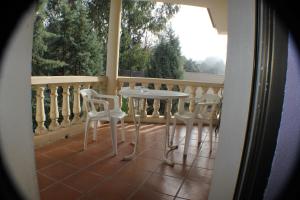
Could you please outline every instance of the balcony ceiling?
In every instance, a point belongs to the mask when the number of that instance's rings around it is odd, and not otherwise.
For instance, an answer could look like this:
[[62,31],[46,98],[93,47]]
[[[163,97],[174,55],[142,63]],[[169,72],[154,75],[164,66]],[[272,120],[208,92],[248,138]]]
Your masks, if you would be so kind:
[[227,34],[227,0],[152,0],[150,1],[161,2],[170,3],[188,5],[195,6],[204,7],[208,8],[214,28],[216,28],[219,34]]

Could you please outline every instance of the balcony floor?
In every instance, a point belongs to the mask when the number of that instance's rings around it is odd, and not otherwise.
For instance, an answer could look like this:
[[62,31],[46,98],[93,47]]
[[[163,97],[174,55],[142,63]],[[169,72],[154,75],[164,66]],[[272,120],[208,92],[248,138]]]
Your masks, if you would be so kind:
[[164,164],[162,160],[163,154],[163,141],[165,130],[165,125],[142,124],[141,128],[139,149],[137,157],[131,161],[122,161],[123,156],[128,154],[132,151],[131,138],[131,134],[134,130],[133,124],[126,124],[126,140],[124,143],[118,142],[118,156],[112,156],[112,148],[109,130],[109,126],[105,125],[98,129],[98,135],[96,143],[92,141],[92,128],[90,130],[88,147],[86,151],[82,151],[83,141],[83,134],[77,135],[71,138],[62,140],[41,148],[35,150],[37,172],[40,195],[42,200],[69,200],[79,199],[82,200],[90,199],[105,200],[122,200],[126,199],[143,200],[199,199],[203,200],[208,198],[216,150],[218,145],[218,137],[213,137],[213,151],[209,157],[208,138],[208,129],[204,126],[201,145],[197,147],[197,130],[195,126],[192,132],[192,137],[187,158],[183,160],[183,148],[185,132],[184,126],[177,126],[175,138],[175,142],[180,144],[178,149],[171,152],[168,157],[175,161],[175,166],[171,167]]

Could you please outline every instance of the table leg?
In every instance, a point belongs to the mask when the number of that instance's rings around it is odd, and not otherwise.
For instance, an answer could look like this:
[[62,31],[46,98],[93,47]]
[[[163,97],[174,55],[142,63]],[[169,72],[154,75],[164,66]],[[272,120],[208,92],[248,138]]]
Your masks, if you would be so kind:
[[174,146],[171,146],[169,137],[170,121],[171,116],[170,114],[171,110],[170,109],[171,107],[170,102],[171,104],[171,99],[167,99],[166,102],[166,114],[167,112],[166,119],[166,131],[164,145],[164,162],[169,165],[172,166],[174,166],[174,162],[167,158],[167,156],[169,152],[178,148],[178,145]]
[[[131,160],[135,157],[138,147],[139,134],[140,124],[140,119],[141,115],[139,113],[139,106],[137,107],[137,113],[138,111],[137,115],[135,112],[134,101],[136,99],[132,98],[131,105],[131,107],[133,111],[132,116],[133,116],[133,120],[135,128],[135,142],[133,143],[134,147],[133,152],[131,154],[124,157],[123,160]],[[140,100],[137,97],[137,101],[138,101]],[[138,103],[138,105],[139,105],[139,101]]]

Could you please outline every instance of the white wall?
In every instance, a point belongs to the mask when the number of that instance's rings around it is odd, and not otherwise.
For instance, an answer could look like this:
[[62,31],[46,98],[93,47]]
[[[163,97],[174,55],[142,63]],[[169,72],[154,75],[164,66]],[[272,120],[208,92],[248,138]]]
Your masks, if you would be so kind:
[[220,130],[220,141],[215,163],[215,168],[213,176],[209,200],[229,200],[233,199],[234,192],[239,170],[247,125],[250,99],[253,65],[254,60],[255,8],[255,0],[228,0],[228,40],[227,59],[224,86],[224,100],[221,123]]
[[31,71],[32,41],[33,21],[33,8],[30,8],[21,19],[17,28],[11,38],[1,62],[0,89],[0,143],[1,153],[7,166],[7,169],[17,185],[20,192],[24,195],[24,199],[28,199],[32,200],[39,199],[35,167],[33,144],[33,135],[31,127],[31,81],[30,83]]

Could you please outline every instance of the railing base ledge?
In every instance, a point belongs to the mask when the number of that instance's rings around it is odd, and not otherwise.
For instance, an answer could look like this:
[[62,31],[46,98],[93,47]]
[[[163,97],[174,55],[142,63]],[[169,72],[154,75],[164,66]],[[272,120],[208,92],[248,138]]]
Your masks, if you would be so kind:
[[83,134],[84,130],[84,124],[76,124],[78,125],[74,125],[67,128],[63,128],[53,131],[46,133],[48,134],[39,135],[35,135],[34,138],[34,144],[35,148],[39,148],[52,143],[61,139],[65,139],[66,137],[70,138],[69,137],[75,136],[73,135]]

